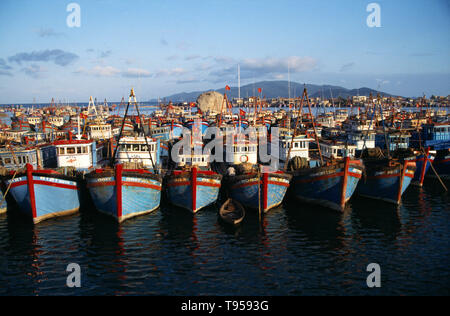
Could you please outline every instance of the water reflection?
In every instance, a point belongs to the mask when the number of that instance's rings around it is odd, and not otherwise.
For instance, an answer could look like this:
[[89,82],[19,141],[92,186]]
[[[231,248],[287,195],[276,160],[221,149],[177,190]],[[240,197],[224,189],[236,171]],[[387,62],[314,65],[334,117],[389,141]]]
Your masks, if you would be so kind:
[[285,204],[288,227],[294,231],[299,231],[304,234],[304,238],[318,247],[325,250],[339,250],[346,246],[346,230],[345,221],[348,217],[349,209],[343,214],[318,206],[296,203],[291,201]]
[[402,227],[400,219],[400,207],[386,202],[374,200],[370,200],[366,198],[358,197],[354,197],[351,203],[353,211],[352,212],[352,226],[355,232],[358,236],[367,234],[380,235],[386,243],[397,239]]

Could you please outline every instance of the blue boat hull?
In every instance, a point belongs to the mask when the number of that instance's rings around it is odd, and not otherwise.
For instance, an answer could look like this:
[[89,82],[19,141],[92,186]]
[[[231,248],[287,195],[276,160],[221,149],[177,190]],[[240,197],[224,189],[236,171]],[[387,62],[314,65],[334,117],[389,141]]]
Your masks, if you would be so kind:
[[3,194],[0,190],[0,214],[2,214],[6,213],[7,209],[7,203],[5,199],[3,198]]
[[195,213],[201,209],[216,202],[217,201],[221,185],[221,176],[216,174],[207,175],[199,173],[194,174],[191,170],[190,172],[185,172],[169,175],[167,182],[167,196],[171,204],[190,211],[190,212]]
[[401,203],[401,197],[412,181],[415,171],[415,162],[407,162],[408,166],[399,164],[394,166],[371,170],[367,171],[367,176],[360,182],[357,188],[357,194],[361,196],[384,201],[398,205]]
[[[437,173],[441,178],[446,179],[450,179],[450,154],[448,154],[444,156],[437,157],[434,162],[433,165]],[[433,175],[434,177],[434,172]]]
[[294,172],[292,192],[295,197],[302,201],[323,206],[334,210],[341,211],[345,210],[345,205],[354,193],[359,181],[362,176],[363,167],[360,161],[352,161],[348,160],[347,162],[342,162],[334,166],[328,166],[312,168],[302,171]]
[[126,172],[120,176],[119,182],[117,174],[109,174],[99,175],[91,177],[87,177],[87,187],[90,193],[93,202],[98,211],[111,216],[120,222],[133,217],[146,214],[155,210],[160,206],[162,181],[154,177],[155,178],[144,177],[136,175],[129,175]]
[[[80,204],[78,185],[77,181],[58,178],[47,175],[39,175],[33,174],[31,184],[26,174],[10,180],[6,180],[6,187],[11,184],[9,192],[12,196],[19,207],[19,211],[25,216],[32,219],[35,224],[50,218],[68,215],[75,213],[79,210]],[[30,193],[30,185],[32,190]]]
[[[415,157],[413,157],[405,159],[405,160],[416,163],[416,170],[414,174],[414,176],[411,182],[411,184],[422,186],[423,184],[424,178],[429,170],[434,159],[434,155],[430,154],[426,155],[424,154],[420,154]],[[426,161],[425,162],[425,157],[427,157]]]
[[228,178],[228,187],[229,195],[231,198],[236,200],[246,207],[257,210],[260,207],[265,212],[280,205],[282,203],[287,191],[289,187],[292,176],[284,173],[262,173],[259,178],[257,173],[242,175]]

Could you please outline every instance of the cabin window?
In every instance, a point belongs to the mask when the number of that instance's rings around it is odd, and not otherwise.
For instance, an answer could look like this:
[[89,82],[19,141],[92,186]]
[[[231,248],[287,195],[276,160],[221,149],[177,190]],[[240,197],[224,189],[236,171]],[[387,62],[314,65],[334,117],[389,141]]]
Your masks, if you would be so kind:
[[144,151],[148,151],[148,149],[147,145],[141,145],[141,151],[146,152]]
[[5,158],[5,164],[10,164],[11,162],[11,158]]
[[132,151],[140,151],[139,146],[139,144],[136,144],[132,145]]
[[67,154],[75,154],[75,147],[67,147]]
[[77,154],[81,154],[82,152],[82,147],[77,147]]
[[299,147],[299,143],[297,142],[295,142],[294,145],[295,148],[298,148]]
[[85,154],[87,153],[87,148],[88,147],[84,146],[80,148],[82,148],[82,153]]
[[4,165],[3,160],[4,159],[0,158],[0,166],[3,166]]

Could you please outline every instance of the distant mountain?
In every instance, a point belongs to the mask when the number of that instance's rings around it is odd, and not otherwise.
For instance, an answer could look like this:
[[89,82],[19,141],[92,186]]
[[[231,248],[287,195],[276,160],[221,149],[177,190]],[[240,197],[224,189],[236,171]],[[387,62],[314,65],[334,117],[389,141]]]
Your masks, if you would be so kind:
[[[379,92],[381,96],[391,96],[390,94],[365,87],[357,89],[347,89],[339,86],[306,84],[309,97],[321,97],[326,99],[332,97],[341,97],[345,98],[359,95],[368,97],[371,92],[375,97]],[[262,95],[268,98],[276,98],[281,97],[285,98],[289,97],[288,81],[262,81],[251,84],[245,85],[240,88],[241,98],[257,95],[259,95],[258,88],[262,88]],[[216,91],[223,94],[225,92],[225,88],[214,90],[212,89],[203,91],[185,92],[171,95],[164,98],[166,101],[179,102],[195,102],[200,94],[207,91]],[[290,82],[290,97],[298,97],[302,94],[304,85],[296,82]],[[238,87],[231,87],[231,91],[226,91],[229,98],[238,98]],[[150,100],[154,102],[155,100]]]

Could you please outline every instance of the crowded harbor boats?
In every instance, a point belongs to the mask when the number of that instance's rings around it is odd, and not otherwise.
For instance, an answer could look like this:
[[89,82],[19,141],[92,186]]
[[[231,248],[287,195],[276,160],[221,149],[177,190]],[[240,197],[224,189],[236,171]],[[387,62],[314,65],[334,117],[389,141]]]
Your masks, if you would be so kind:
[[202,112],[196,103],[180,106],[170,103],[150,112],[142,113],[132,88],[127,105],[123,100],[117,108],[124,110],[123,116],[105,101],[98,108],[91,96],[87,108],[73,105],[56,106],[53,101],[49,107],[5,107],[2,112],[11,120],[9,124],[2,123],[0,130],[0,172],[1,178],[0,215],[14,208],[22,218],[38,223],[51,218],[77,213],[83,204],[119,222],[155,211],[164,203],[186,210],[195,216],[201,210],[215,204],[220,207],[220,215],[224,221],[234,225],[242,221],[246,212],[266,213],[282,204],[287,199],[299,200],[298,212],[305,203],[319,206],[316,212],[344,212],[353,196],[384,201],[393,205],[401,204],[403,195],[410,185],[423,186],[427,177],[437,178],[444,191],[450,174],[450,122],[448,112],[425,107],[423,99],[413,111],[394,105],[383,98],[370,95],[364,106],[331,109],[327,112],[312,111],[313,105],[305,87],[302,96],[289,103],[289,109],[275,108],[271,110],[262,109],[263,100],[255,96],[246,107],[234,108],[226,94],[220,112]]

